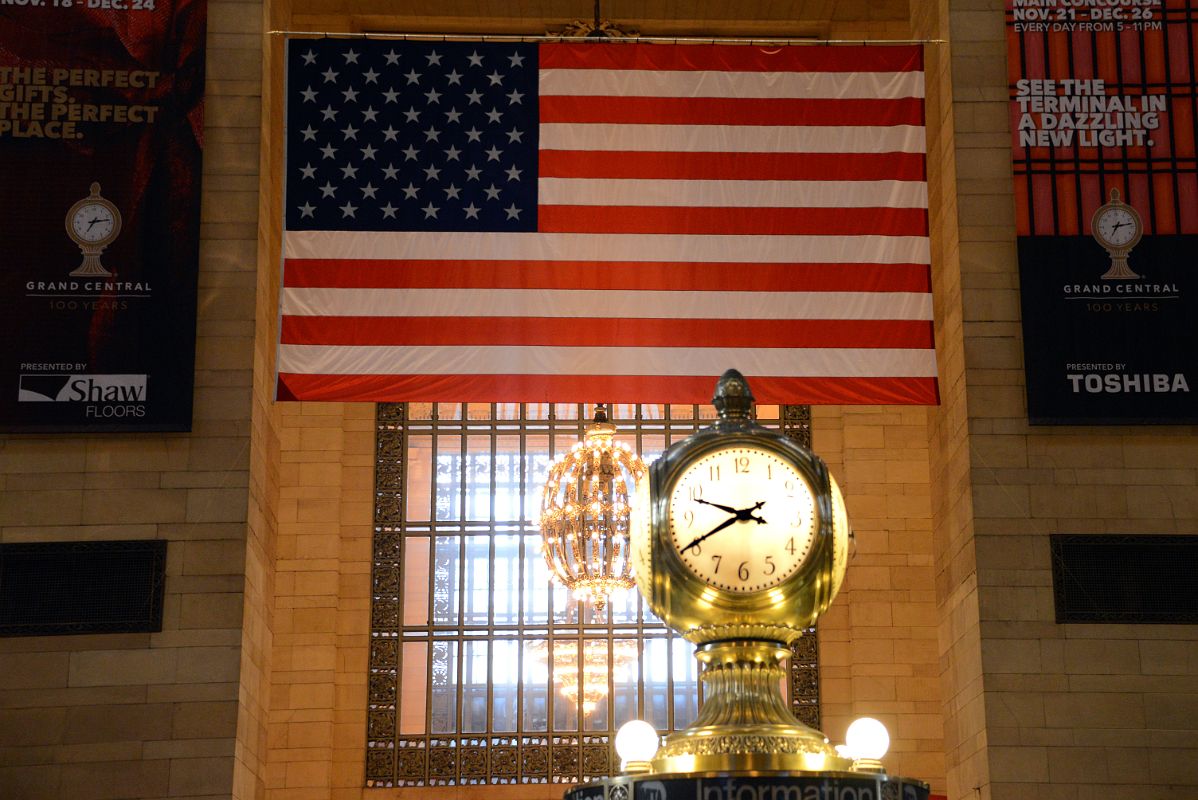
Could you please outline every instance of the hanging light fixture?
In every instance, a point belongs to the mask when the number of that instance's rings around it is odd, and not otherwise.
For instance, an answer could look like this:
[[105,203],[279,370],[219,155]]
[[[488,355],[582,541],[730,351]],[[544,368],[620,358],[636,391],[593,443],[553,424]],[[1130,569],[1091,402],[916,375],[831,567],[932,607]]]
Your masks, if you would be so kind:
[[[628,667],[635,662],[637,655],[636,645],[629,641],[612,642],[610,662],[608,652],[608,641],[599,639],[582,641],[565,639],[556,641],[553,645],[552,659],[554,683],[562,696],[572,704],[580,704],[583,717],[589,717],[607,697],[609,689],[609,678],[617,683],[627,680]],[[538,642],[531,647],[533,655],[541,664],[548,664],[548,643]]]
[[542,497],[541,529],[544,555],[553,579],[569,588],[578,600],[590,599],[597,610],[603,610],[612,592],[635,586],[629,554],[629,499],[637,481],[645,479],[646,465],[626,444],[613,442],[616,426],[610,423],[605,408],[598,404],[593,423],[587,427],[584,439],[551,464]]

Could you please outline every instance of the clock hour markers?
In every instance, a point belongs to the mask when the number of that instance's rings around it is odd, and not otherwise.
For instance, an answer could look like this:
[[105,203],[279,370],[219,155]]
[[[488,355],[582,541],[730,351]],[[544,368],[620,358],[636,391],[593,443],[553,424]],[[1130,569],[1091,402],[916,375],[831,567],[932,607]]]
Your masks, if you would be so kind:
[[695,576],[716,587],[741,594],[762,591],[790,577],[804,562],[814,543],[816,517],[813,496],[806,479],[784,458],[766,448],[748,445],[725,448],[701,457],[682,468],[670,492],[670,535],[681,561]]

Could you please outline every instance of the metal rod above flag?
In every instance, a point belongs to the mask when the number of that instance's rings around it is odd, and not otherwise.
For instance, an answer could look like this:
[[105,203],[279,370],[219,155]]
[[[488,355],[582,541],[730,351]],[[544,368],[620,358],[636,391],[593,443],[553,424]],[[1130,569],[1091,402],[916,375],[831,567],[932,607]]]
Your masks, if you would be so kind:
[[[827,39],[808,36],[786,37],[684,36],[668,36],[636,34],[588,41],[594,42],[631,44],[640,43],[669,44],[714,44],[756,46],[828,46],[833,45],[876,46],[947,44],[948,39]],[[268,35],[301,38],[328,38],[367,39],[426,42],[473,41],[492,43],[517,42],[527,43],[550,42],[579,42],[579,37],[563,34],[492,34],[405,32],[345,32],[298,30],[271,30]]]

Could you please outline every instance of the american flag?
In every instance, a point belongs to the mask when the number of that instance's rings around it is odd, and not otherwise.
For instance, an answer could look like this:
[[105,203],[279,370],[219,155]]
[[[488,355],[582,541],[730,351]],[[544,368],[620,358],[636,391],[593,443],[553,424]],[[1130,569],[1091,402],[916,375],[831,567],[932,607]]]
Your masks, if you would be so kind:
[[719,374],[732,366],[747,376],[760,403],[936,403],[929,262],[922,61],[919,47],[781,47],[592,43],[399,42],[382,40],[295,40],[288,45],[285,223],[278,380],[279,399],[353,401],[397,400],[707,402]]

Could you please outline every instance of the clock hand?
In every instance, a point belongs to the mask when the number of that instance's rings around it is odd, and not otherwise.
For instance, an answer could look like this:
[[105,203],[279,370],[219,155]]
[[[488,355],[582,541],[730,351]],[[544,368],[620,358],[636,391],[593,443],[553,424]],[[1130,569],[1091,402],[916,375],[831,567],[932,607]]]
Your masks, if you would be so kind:
[[725,511],[732,514],[738,513],[736,509],[729,506],[711,502],[699,498],[695,498],[695,502],[705,504]]
[[709,537],[722,530],[739,521],[737,517],[731,517],[718,525],[707,533],[698,537],[682,548],[681,552],[691,549]]
[[726,520],[705,534],[697,538],[682,548],[682,552],[692,548],[707,538],[739,521],[755,521],[759,524],[765,524],[767,521],[753,513],[762,507],[766,501],[759,501],[755,505],[741,509],[731,509],[735,516]]

